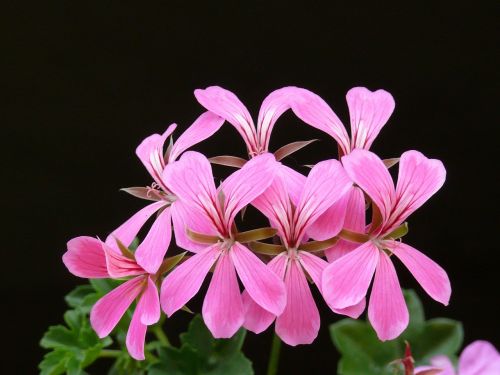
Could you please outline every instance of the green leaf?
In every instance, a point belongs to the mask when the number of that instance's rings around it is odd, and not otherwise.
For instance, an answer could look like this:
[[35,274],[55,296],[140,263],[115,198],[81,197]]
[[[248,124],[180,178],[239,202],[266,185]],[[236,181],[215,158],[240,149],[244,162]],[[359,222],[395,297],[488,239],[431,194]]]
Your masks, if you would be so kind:
[[95,292],[94,288],[90,285],[86,284],[87,285],[79,285],[68,294],[65,296],[65,300],[70,307],[75,308],[79,308],[82,304],[86,297],[90,294],[94,294]]
[[50,352],[45,355],[43,360],[39,365],[39,369],[41,370],[40,375],[55,375],[64,374],[66,370],[66,364],[71,354],[66,351],[62,349],[57,349]]
[[419,338],[413,342],[412,347],[414,358],[419,362],[424,362],[428,360],[432,357],[439,354],[445,355],[449,357],[453,357],[461,347],[463,340],[463,329],[461,323],[450,319],[443,318],[431,319],[427,322],[423,331]]

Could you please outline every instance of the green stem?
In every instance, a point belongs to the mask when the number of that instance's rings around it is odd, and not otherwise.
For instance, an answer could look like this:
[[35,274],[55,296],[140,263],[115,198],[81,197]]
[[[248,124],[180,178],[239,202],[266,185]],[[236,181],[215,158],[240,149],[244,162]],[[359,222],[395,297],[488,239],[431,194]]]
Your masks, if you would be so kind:
[[281,341],[279,337],[274,333],[269,360],[267,372],[267,375],[276,375],[277,373],[279,363],[279,359],[281,346]]
[[170,341],[164,332],[161,325],[158,324],[152,327],[152,331],[156,336],[163,346],[167,347],[171,347]]
[[117,358],[120,356],[122,352],[119,350],[104,349],[100,351],[99,357],[104,358]]

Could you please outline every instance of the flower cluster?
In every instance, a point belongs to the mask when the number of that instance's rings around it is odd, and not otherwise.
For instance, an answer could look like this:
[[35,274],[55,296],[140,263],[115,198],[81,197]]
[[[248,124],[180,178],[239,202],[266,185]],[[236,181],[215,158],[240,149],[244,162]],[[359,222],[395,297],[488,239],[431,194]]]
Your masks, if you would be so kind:
[[[144,359],[144,342],[148,327],[159,321],[162,309],[168,317],[181,309],[198,293],[207,275],[213,272],[202,306],[203,319],[215,338],[229,338],[242,326],[256,333],[262,332],[274,322],[276,334],[289,345],[308,344],[316,338],[321,320],[309,284],[314,284],[333,312],[356,318],[365,310],[369,285],[373,282],[368,304],[368,316],[380,340],[389,340],[398,336],[408,325],[409,315],[393,263],[397,257],[433,299],[447,305],[452,290],[446,272],[432,260],[400,239],[407,233],[406,219],[436,192],[445,182],[445,169],[440,161],[428,158],[417,151],[406,151],[400,158],[383,160],[368,150],[394,110],[394,100],[388,92],[381,90],[373,92],[361,87],[351,89],[347,94],[351,135],[326,102],[317,95],[303,88],[287,87],[272,92],[262,103],[256,125],[247,109],[234,94],[219,86],[195,91],[196,100],[207,110],[173,143],[172,138],[176,125],[170,125],[164,133],[151,135],[138,146],[136,153],[154,181],[150,186],[127,188],[126,192],[151,202],[110,234],[104,242],[94,237],[78,237],[70,240],[62,261],[72,274],[86,278],[112,278],[126,281],[98,301],[90,312],[91,325],[100,337],[108,336],[132,303],[136,302],[126,341],[130,355],[136,359]],[[294,142],[271,153],[269,147],[271,133],[278,118],[289,109],[305,123],[330,135],[338,145],[338,158],[321,161],[314,165],[306,176],[283,164],[281,160],[311,142]],[[218,156],[208,159],[202,154],[187,149],[213,135],[226,121],[236,128],[246,144],[248,160],[232,156]],[[250,204],[267,218],[270,226],[240,231],[235,220]],[[223,164],[237,169],[216,187],[210,163]],[[147,222],[152,222],[148,233],[133,252],[129,247]],[[187,253],[165,257],[172,244],[172,231],[177,245]],[[399,163],[399,175],[395,185],[388,169]],[[238,278],[244,288],[241,292]]]

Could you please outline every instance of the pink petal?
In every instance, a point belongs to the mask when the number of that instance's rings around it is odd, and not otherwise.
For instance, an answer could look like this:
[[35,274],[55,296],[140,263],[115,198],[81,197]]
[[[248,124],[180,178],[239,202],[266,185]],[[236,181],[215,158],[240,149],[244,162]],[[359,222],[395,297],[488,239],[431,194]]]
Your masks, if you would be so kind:
[[161,287],[161,305],[164,312],[169,316],[184,306],[199,290],[207,274],[219,255],[220,251],[220,244],[214,244],[190,258],[176,267],[164,280]]
[[[350,191],[343,228],[359,233],[364,233],[366,225],[365,200],[362,190],[353,186]],[[329,262],[332,262],[337,259],[358,247],[360,244],[341,239],[337,243],[329,249],[325,250],[325,254]]]
[[395,201],[395,190],[393,181],[386,167],[378,156],[366,150],[357,149],[342,158],[342,162],[346,171],[353,181],[358,185],[369,195],[373,202],[380,210],[382,217],[383,225],[388,219]]
[[270,138],[274,125],[278,118],[286,111],[290,108],[290,102],[296,91],[296,87],[285,87],[274,91],[265,98],[261,106],[259,113],[257,127],[257,131],[260,147],[261,145],[262,150],[268,151]]
[[150,276],[147,280],[147,285],[140,299],[139,304],[141,308],[141,315],[140,319],[142,324],[152,325],[158,322],[161,314],[159,297],[158,290],[156,286]]
[[250,160],[240,169],[230,175],[221,185],[219,189],[224,193],[225,199],[225,217],[226,223],[231,224],[236,214],[243,208],[265,191],[271,184],[275,176],[278,165],[273,155],[269,153],[266,153],[255,157]]
[[[441,369],[441,371],[438,375],[455,375],[456,373],[453,364],[450,360],[449,358],[444,355],[439,355],[434,357],[430,361],[433,367],[434,368],[438,367],[437,368]],[[418,370],[421,371],[421,369],[417,367],[416,372],[418,368]]]
[[179,161],[168,165],[165,169],[163,175],[164,180],[171,190],[183,203],[199,210],[199,214],[203,216],[207,222],[211,222],[213,218],[218,216],[216,210],[216,206],[217,196],[210,163],[206,157],[199,152],[188,151],[183,154]]
[[383,90],[378,90],[373,92],[363,87],[355,87],[348,91],[346,97],[349,109],[351,122],[352,144],[352,148],[356,148],[369,149],[382,128],[386,123],[394,110],[395,104],[394,100],[391,94]]
[[215,338],[229,338],[233,336],[242,325],[244,320],[244,315],[242,302],[237,278],[234,266],[227,252],[222,252],[219,258],[203,304],[202,313],[204,321],[210,331]]
[[116,242],[117,237],[125,246],[129,246],[137,235],[140,230],[149,218],[165,205],[165,202],[160,201],[151,204],[145,207],[136,213],[107,237],[105,243],[118,252],[119,252]]
[[114,328],[130,305],[143,289],[145,285],[145,279],[143,276],[139,276],[128,281],[122,284],[101,298],[93,307],[90,314],[90,321],[93,328],[101,339],[102,338],[108,335]]
[[276,334],[286,343],[293,346],[300,344],[311,344],[317,336],[320,325],[320,316],[312,295],[304,273],[299,263],[295,260],[290,260],[285,278],[285,282],[287,293],[287,300],[286,307],[282,314],[277,317],[276,324]]
[[138,265],[134,259],[129,258],[114,250],[105,244],[103,244],[103,248],[105,253],[106,259],[107,268],[109,275],[113,278],[117,279],[125,277],[141,275],[146,273],[144,269],[139,265]]
[[295,93],[294,100],[291,106],[294,113],[303,121],[309,125],[314,127],[330,135],[337,141],[343,152],[343,154],[347,154],[350,149],[350,143],[348,135],[344,126],[340,120],[333,111],[323,99],[312,92],[305,89],[297,88]]
[[209,111],[223,118],[234,126],[241,135],[247,146],[249,152],[258,152],[258,144],[255,126],[251,117],[247,109],[234,93],[220,87],[214,85],[203,90],[199,89],[195,90],[194,94],[199,103]]
[[231,248],[230,253],[240,279],[252,299],[263,308],[276,315],[280,315],[285,307],[286,301],[285,288],[282,280],[272,271],[254,254],[244,246],[235,241]]
[[357,304],[365,297],[378,261],[380,251],[375,246],[372,242],[368,242],[361,245],[355,250],[335,261],[324,269],[322,279],[322,290],[326,303],[333,309],[342,309]]
[[500,355],[493,345],[487,341],[477,340],[467,346],[463,351],[459,359],[459,365],[458,367],[460,375],[496,375],[500,374]]
[[366,298],[362,298],[362,300],[356,304],[348,307],[339,309],[335,308],[331,308],[335,313],[347,316],[351,318],[356,319],[364,312],[366,305]]
[[[394,208],[391,217],[391,224],[397,226],[401,223],[412,213],[421,206],[434,194],[441,188],[444,183],[446,176],[446,171],[441,161],[434,159],[428,159],[424,155],[417,151],[407,151],[401,156],[399,164],[399,175],[396,190],[397,204]],[[394,228],[387,228],[388,232]]]
[[329,208],[346,193],[347,193],[352,183],[339,162],[336,160],[325,160],[315,165],[311,170],[306,180],[301,198],[297,206],[295,213],[296,239],[300,240],[303,234],[309,227],[314,222]]
[[173,132],[176,128],[176,124],[171,124],[162,135],[154,134],[143,140],[136,150],[136,154],[156,182],[166,191],[166,187],[162,179],[162,173],[165,166],[163,147],[166,140]]
[[414,370],[414,374],[417,375],[446,375],[456,375],[452,366],[451,371],[443,371],[443,369],[439,367],[429,366],[417,366]]
[[293,204],[297,206],[305,184],[306,176],[283,164],[281,164],[277,170],[277,177],[280,176],[286,186],[289,196]]
[[329,264],[329,263],[317,256],[304,251],[298,251],[299,256],[298,259],[303,268],[305,269],[313,281],[321,292],[321,280],[322,274],[324,270]]
[[426,292],[435,300],[445,305],[448,305],[451,293],[451,285],[446,271],[436,263],[421,252],[406,244],[396,241],[386,241],[388,247],[402,262],[406,266]]
[[166,207],[156,219],[148,233],[135,252],[136,261],[143,269],[152,274],[156,273],[162,262],[171,241],[171,214],[170,207]]
[[394,267],[389,257],[384,251],[380,251],[380,254],[375,276],[369,304],[368,313],[369,320],[377,334],[378,338],[383,341],[387,340],[391,340],[399,336],[407,327],[409,320],[409,314]]
[[307,234],[315,240],[325,240],[336,236],[342,229],[344,225],[344,222],[347,211],[347,207],[349,199],[349,194],[345,194],[318,217],[307,229]]
[[[244,327],[249,330],[257,334],[262,332],[268,328],[272,323],[276,316],[261,307],[256,303],[255,303],[246,290],[242,294],[242,298],[245,314]],[[266,266],[273,272],[283,281],[288,259],[286,252],[282,252],[282,253],[274,257]]]
[[141,311],[138,304],[132,318],[126,337],[126,346],[130,356],[136,360],[145,360],[144,350],[146,334],[148,326],[142,323],[140,318],[141,316]]
[[76,276],[86,278],[105,278],[109,277],[107,269],[105,256],[101,241],[91,237],[81,236],[72,239],[67,244],[67,250],[62,258],[63,262],[69,271]]
[[194,145],[208,138],[220,129],[224,122],[224,119],[211,112],[205,112],[197,118],[193,124],[175,141],[168,157],[168,162],[171,163],[175,161],[182,153]]

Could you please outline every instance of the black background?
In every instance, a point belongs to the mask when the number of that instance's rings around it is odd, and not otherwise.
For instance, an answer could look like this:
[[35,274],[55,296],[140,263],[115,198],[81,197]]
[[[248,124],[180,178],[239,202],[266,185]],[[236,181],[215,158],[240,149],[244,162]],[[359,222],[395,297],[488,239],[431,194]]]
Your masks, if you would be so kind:
[[[208,2],[201,4],[172,1],[161,8],[143,4],[73,1],[7,5],[2,13],[2,86],[5,90],[2,130],[2,229],[2,341],[12,355],[2,363],[14,374],[32,374],[43,353],[37,343],[47,326],[61,322],[65,305],[62,297],[81,281],[68,273],[60,262],[67,240],[80,234],[104,236],[144,204],[118,191],[120,187],[150,184],[150,179],[133,152],[144,136],[161,131],[174,121],[184,130],[203,110],[192,95],[194,89],[216,84],[234,91],[256,117],[261,100],[272,90],[289,84],[305,87],[319,93],[348,124],[345,92],[356,85],[389,90],[396,99],[396,111],[372,148],[383,157],[394,157],[411,148],[443,161],[449,174],[444,188],[411,218],[407,242],[424,251],[449,271],[453,289],[450,307],[443,307],[426,296],[406,270],[398,266],[401,284],[419,290],[429,317],[444,316],[464,321],[466,342],[484,338],[500,345],[498,275],[498,191],[496,91],[498,62],[494,48],[497,43],[494,2],[477,2],[481,6],[455,2],[405,2],[405,7],[379,3],[336,2],[293,4],[289,2]],[[330,342],[326,326],[338,318],[317,298],[322,313],[322,329],[314,345],[283,349],[280,371],[284,374],[335,374],[337,355]],[[312,163],[334,156],[335,145],[329,137],[305,125],[288,113],[280,119],[272,139],[272,150],[290,141],[315,138],[322,140],[288,160],[293,165]],[[233,154],[244,156],[244,145],[233,128],[227,125],[209,141],[195,148],[210,155]],[[260,375],[264,371],[271,337],[269,331],[259,337],[250,333],[244,348]],[[181,313],[168,322],[167,330],[172,336],[185,328],[188,317]]]

